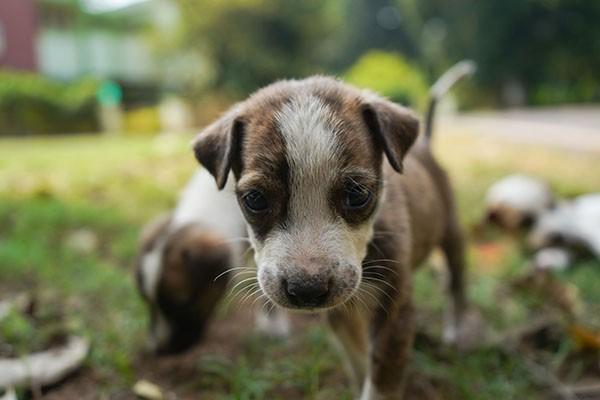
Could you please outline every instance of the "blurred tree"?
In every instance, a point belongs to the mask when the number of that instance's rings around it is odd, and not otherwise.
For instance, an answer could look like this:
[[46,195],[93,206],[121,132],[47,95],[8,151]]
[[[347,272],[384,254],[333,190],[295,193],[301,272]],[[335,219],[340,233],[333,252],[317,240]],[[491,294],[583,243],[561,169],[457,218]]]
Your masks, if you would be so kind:
[[343,14],[344,22],[341,27],[339,51],[336,55],[336,68],[344,69],[353,63],[366,52],[375,49],[393,51],[398,52],[409,58],[414,58],[419,54],[417,44],[406,28],[408,15],[405,15],[393,0],[350,0],[343,2],[344,6],[340,10]]
[[444,0],[397,0],[402,11],[414,16],[408,27],[423,50],[423,62],[433,66],[433,71],[438,73],[452,62],[462,58],[471,58],[477,61],[479,68],[476,80],[482,97],[487,97],[497,104],[516,105],[523,103],[551,103],[600,100],[600,16],[600,2],[592,0],[455,0],[451,2]]
[[339,21],[338,2],[324,2],[316,0],[235,0],[228,1],[204,0],[177,0],[181,7],[183,20],[180,45],[198,56],[198,60],[203,60],[204,77],[209,79],[200,80],[209,91],[218,89],[236,97],[243,95],[277,79],[299,77],[318,72],[325,72],[335,44],[333,36]]
[[482,106],[556,103],[600,100],[600,2],[592,0],[424,0],[334,0],[325,2],[316,0],[174,0],[181,8],[182,20],[178,40],[165,39],[164,46],[174,53],[184,49],[187,57],[177,59],[166,53],[164,59],[190,77],[182,87],[197,96],[198,89],[212,97],[217,93],[226,98],[239,97],[276,79],[344,71],[370,50],[377,49],[399,53],[414,67],[422,68],[428,81],[432,81],[449,66],[460,59],[472,58],[480,65],[470,90],[461,90],[468,95],[467,104]]

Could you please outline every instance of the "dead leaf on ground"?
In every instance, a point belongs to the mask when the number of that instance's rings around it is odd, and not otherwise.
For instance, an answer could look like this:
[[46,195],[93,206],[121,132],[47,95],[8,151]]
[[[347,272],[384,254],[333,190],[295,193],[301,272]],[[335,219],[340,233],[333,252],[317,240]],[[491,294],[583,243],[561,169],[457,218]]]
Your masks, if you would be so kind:
[[145,400],[160,400],[164,399],[163,393],[159,386],[153,383],[146,380],[140,380],[134,385],[133,390],[134,394],[138,397]]
[[600,350],[600,332],[592,330],[586,327],[576,324],[569,327],[569,333],[571,337],[578,346],[583,350],[589,350],[596,351]]
[[504,268],[506,258],[509,250],[507,246],[504,243],[488,242],[477,244],[474,248],[475,256],[477,261],[476,263],[479,267],[479,269],[488,272],[492,272],[500,268]]

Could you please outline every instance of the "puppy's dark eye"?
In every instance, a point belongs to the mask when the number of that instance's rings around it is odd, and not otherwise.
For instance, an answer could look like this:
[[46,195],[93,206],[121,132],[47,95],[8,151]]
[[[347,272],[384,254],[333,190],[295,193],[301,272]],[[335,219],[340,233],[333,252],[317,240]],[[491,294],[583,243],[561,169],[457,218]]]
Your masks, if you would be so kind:
[[242,199],[245,206],[249,211],[256,213],[261,213],[267,211],[269,207],[268,201],[261,192],[255,190],[251,190],[243,195]]
[[354,210],[361,209],[367,206],[370,202],[372,198],[372,194],[367,187],[361,185],[354,182],[349,182],[344,189],[344,205],[347,209]]

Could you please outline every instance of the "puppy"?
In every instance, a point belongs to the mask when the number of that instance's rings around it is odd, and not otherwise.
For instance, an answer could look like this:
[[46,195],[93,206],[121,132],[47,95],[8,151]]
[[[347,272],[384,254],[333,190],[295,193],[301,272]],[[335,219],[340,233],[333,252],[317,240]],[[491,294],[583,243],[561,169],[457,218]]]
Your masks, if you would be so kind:
[[209,173],[200,169],[190,181],[173,213],[159,217],[146,226],[142,234],[136,272],[138,288],[150,311],[150,349],[158,353],[175,353],[184,351],[197,342],[202,336],[219,301],[225,293],[229,278],[228,269],[242,264],[242,255],[245,249],[243,220],[234,197],[224,192],[218,192]]
[[547,211],[541,215],[528,236],[528,242],[531,248],[535,250],[534,265],[539,268],[546,269],[564,269],[569,266],[577,254],[582,253],[600,259],[600,194],[589,194],[581,196],[569,201],[560,202],[556,207]]
[[[404,380],[413,339],[414,317],[411,295],[411,273],[437,245],[444,251],[451,274],[450,285],[454,337],[465,310],[463,240],[448,179],[431,154],[429,143],[431,128],[419,138],[419,122],[412,112],[371,92],[354,88],[332,78],[314,77],[309,79],[282,81],[263,88],[236,106],[198,135],[194,145],[196,158],[214,177],[219,189],[234,181],[236,197],[245,220],[257,267],[257,281],[268,300],[285,309],[309,312],[323,312],[345,350],[364,399],[398,399],[403,397]],[[472,64],[462,63],[445,74],[432,89],[432,100],[427,121],[431,121],[436,100],[457,80],[472,71]]]
[[486,213],[485,222],[493,224],[506,231],[514,233],[531,229],[538,220],[542,214],[554,207],[555,203],[555,198],[548,184],[542,180],[526,175],[516,174],[505,177],[491,186],[486,195]]
[[569,267],[579,254],[591,255],[600,259],[600,198],[598,194],[585,195],[569,201],[558,201],[545,181],[531,176],[516,174],[505,177],[491,186],[486,195],[486,213],[485,222],[493,224],[508,232],[515,233],[523,233],[529,250],[533,251],[532,261],[535,268],[561,270]]

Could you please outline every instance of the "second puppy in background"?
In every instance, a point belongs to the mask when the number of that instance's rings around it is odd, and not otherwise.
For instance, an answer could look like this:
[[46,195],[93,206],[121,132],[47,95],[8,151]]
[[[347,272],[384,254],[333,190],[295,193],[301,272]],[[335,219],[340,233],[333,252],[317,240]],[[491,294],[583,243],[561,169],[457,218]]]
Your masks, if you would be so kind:
[[246,248],[244,224],[235,197],[226,191],[220,192],[216,190],[211,175],[204,170],[199,170],[189,182],[172,214],[160,216],[146,226],[142,234],[138,258],[136,264],[136,277],[139,291],[146,302],[150,313],[150,349],[158,353],[175,353],[187,350],[201,338],[220,300],[226,292],[229,280],[228,269],[243,264],[242,256]]
[[493,184],[486,194],[486,215],[483,222],[495,225],[508,232],[515,233],[530,229],[539,219],[541,215],[545,213],[555,205],[555,198],[547,182],[527,175],[516,174],[508,176]]
[[480,226],[493,225],[507,233],[522,239],[528,250],[533,251],[532,260],[533,266],[539,269],[549,269],[558,270],[568,268],[577,258],[591,256],[600,259],[600,198],[600,194],[587,194],[570,200],[560,199],[555,196],[547,182],[539,178],[521,174],[516,174],[505,177],[492,185],[486,194],[486,213]]

